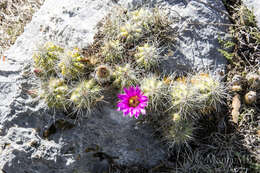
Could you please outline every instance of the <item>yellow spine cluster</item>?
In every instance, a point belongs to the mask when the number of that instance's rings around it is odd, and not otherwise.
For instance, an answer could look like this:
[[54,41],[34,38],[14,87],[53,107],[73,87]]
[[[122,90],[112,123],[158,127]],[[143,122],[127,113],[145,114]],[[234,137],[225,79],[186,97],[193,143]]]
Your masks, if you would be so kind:
[[58,66],[63,77],[73,79],[78,77],[84,73],[84,70],[87,65],[86,63],[82,62],[83,58],[79,53],[79,51],[77,48],[72,51],[68,51],[60,57],[60,62],[59,60]]
[[106,62],[114,62],[119,61],[121,60],[123,55],[122,56],[123,52],[123,47],[120,42],[119,40],[115,40],[111,41],[105,42],[103,47],[101,48],[102,52],[101,52],[104,57]]
[[157,77],[155,76],[150,76],[152,77],[144,78],[141,82],[141,90],[145,93],[143,94],[149,98],[148,107],[150,110],[157,111],[162,110],[160,111],[165,111],[166,108],[168,104],[166,103],[170,100],[169,93],[169,89],[167,85]]
[[115,87],[123,89],[123,87],[127,87],[136,85],[137,83],[137,79],[136,72],[131,68],[130,64],[126,64],[125,66],[116,66],[113,75],[114,80],[113,84]]
[[42,98],[44,98],[49,107],[53,107],[64,108],[67,103],[67,96],[69,89],[68,91],[68,86],[66,85],[62,79],[54,78],[53,77],[49,79],[50,80],[42,85],[44,85],[43,88],[44,88],[43,91],[41,95]]
[[101,94],[101,88],[97,85],[93,79],[89,80],[83,80],[82,82],[78,83],[74,90],[72,92],[70,98],[71,103],[74,105],[76,110],[87,109],[90,113],[91,111],[91,109],[96,105],[99,100],[100,102]]
[[142,46],[138,46],[137,49],[137,53],[135,55],[136,61],[138,65],[143,67],[148,70],[152,69],[153,67],[158,66],[158,60],[159,56],[157,52],[156,47],[153,46],[146,43]]

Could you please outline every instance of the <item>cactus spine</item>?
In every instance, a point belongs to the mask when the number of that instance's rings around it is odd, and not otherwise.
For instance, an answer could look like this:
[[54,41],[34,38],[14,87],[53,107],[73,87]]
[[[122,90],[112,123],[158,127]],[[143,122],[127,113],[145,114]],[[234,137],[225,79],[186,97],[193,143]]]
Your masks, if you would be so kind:
[[81,111],[84,109],[85,109],[89,112],[93,111],[92,110],[98,102],[102,97],[101,88],[97,85],[93,79],[89,79],[91,80],[83,80],[82,82],[78,83],[74,90],[73,90],[69,99],[74,106],[76,111],[80,112]]
[[137,75],[137,73],[132,69],[130,64],[127,64],[123,66],[116,66],[113,75],[114,78],[113,85],[118,88],[123,89],[123,87],[127,87],[132,86],[138,84]]
[[68,86],[66,85],[62,79],[51,77],[47,82],[43,83],[42,92],[41,91],[41,96],[46,102],[49,107],[58,108],[65,108],[68,102],[67,101],[68,90]]
[[143,67],[147,70],[149,70],[158,66],[159,60],[159,54],[156,49],[156,47],[147,43],[142,46],[138,46],[137,49],[137,53],[135,55],[136,61],[139,66]]
[[156,112],[160,110],[161,111],[165,111],[169,102],[170,100],[169,89],[167,85],[157,77],[155,76],[150,76],[152,77],[144,78],[141,82],[141,89],[144,93],[149,99],[148,105],[148,109],[149,109]]

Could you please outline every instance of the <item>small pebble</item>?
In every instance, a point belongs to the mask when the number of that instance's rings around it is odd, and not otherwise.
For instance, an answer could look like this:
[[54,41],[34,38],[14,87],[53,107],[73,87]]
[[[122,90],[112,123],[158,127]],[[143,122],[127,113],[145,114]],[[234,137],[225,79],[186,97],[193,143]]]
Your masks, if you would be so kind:
[[245,99],[246,104],[250,104],[249,105],[255,102],[256,102],[256,100],[257,96],[255,91],[250,91],[245,95],[244,99],[245,97]]

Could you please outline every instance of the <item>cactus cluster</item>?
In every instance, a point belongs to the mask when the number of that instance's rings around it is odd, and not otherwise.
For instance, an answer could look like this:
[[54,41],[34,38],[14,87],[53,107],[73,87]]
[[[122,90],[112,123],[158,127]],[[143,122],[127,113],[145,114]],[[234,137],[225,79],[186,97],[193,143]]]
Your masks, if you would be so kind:
[[172,89],[171,93],[172,97],[172,109],[175,111],[180,111],[184,114],[188,114],[191,112],[198,115],[203,114],[207,114],[213,111],[218,111],[219,107],[223,102],[222,99],[226,98],[227,92],[224,85],[217,78],[212,75],[205,73],[197,73],[199,74],[192,75],[182,79],[175,80],[172,84]]
[[[41,98],[45,100],[46,104],[50,107],[55,108],[66,110],[73,105],[73,109],[77,111],[83,109],[90,110],[97,102],[101,101],[101,93],[102,89],[97,85],[94,79],[87,81],[88,77],[87,75],[95,71],[94,64],[91,58],[87,58],[81,55],[80,51],[76,48],[72,50],[67,50],[56,45],[48,41],[34,56],[34,65],[35,67],[34,72],[38,78],[39,76],[41,81],[41,86],[38,92]],[[75,83],[79,82],[79,83],[75,88]]]
[[[167,139],[169,146],[186,144],[192,137],[194,126],[193,118],[199,115],[207,114],[213,111],[218,111],[220,105],[225,95],[225,89],[221,82],[212,75],[204,73],[200,73],[182,78],[176,79],[172,76],[159,77],[154,74],[157,70],[160,63],[160,57],[167,56],[161,53],[165,46],[160,43],[167,44],[172,44],[172,39],[169,43],[167,39],[173,30],[170,26],[171,22],[164,11],[157,8],[151,9],[142,7],[138,9],[129,11],[122,9],[110,15],[105,19],[105,23],[99,29],[98,41],[94,42],[89,48],[87,53],[83,55],[79,49],[67,50],[48,42],[34,57],[35,73],[42,80],[41,97],[44,99],[48,106],[63,109],[71,108],[76,112],[82,113],[84,109],[89,113],[93,111],[101,100],[109,101],[103,95],[107,88],[111,89],[115,88],[119,92],[125,88],[133,86],[140,86],[142,92],[148,99],[148,113],[157,114],[157,117],[148,122],[157,123],[161,128],[161,133]],[[160,44],[155,44],[159,39]]]
[[182,144],[186,144],[193,139],[193,131],[194,133],[196,119],[209,114],[213,112],[219,111],[224,99],[227,98],[227,91],[225,87],[221,81],[211,74],[205,73],[196,73],[196,74],[178,78],[174,80],[169,78],[166,84],[170,85],[169,92],[171,96],[171,103],[166,116],[159,122],[163,136],[167,139],[167,143],[168,143],[170,147],[177,146],[182,146]]
[[159,65],[160,61],[160,53],[158,50],[163,50],[168,46],[163,46],[155,43],[159,42],[167,45],[172,44],[173,39],[172,41],[167,40],[165,36],[169,38],[173,30],[171,27],[172,22],[163,10],[156,8],[148,8],[143,7],[133,10],[121,9],[114,13],[109,16],[111,17],[107,20],[105,22],[101,29],[102,33],[106,38],[103,40],[107,40],[101,48],[101,54],[104,58],[105,62],[115,63],[124,62],[133,64],[137,63],[139,67],[144,69],[149,70],[153,69]]
[[118,10],[118,14],[112,14],[112,17],[105,23],[103,31],[105,31],[108,37],[115,39],[122,39],[126,42],[137,42],[141,40],[145,40],[152,36],[158,36],[162,33],[168,33],[172,31],[170,26],[174,21],[169,18],[165,10],[157,8],[150,8],[143,7],[134,10],[130,10],[124,9]]
[[148,33],[151,28],[152,24],[152,19],[153,15],[151,11],[147,8],[141,8],[133,11],[129,11],[125,9],[118,10],[118,14],[111,14],[113,15],[111,19],[106,21],[108,22],[103,26],[105,26],[103,30],[104,30],[108,37],[121,40],[127,43],[136,42],[145,37],[145,34]]

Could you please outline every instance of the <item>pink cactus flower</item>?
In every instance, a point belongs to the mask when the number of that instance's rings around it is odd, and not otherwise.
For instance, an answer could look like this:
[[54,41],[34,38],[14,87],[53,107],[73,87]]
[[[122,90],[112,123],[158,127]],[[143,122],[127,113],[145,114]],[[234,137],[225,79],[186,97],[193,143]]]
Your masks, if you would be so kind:
[[141,112],[141,114],[145,115],[146,113],[145,107],[147,106],[148,98],[148,97],[143,95],[143,94],[138,86],[134,87],[130,87],[129,89],[125,88],[124,87],[125,94],[119,94],[118,97],[120,100],[120,101],[117,106],[119,106],[118,107],[117,111],[121,111],[123,112],[125,116],[129,114],[131,118],[134,115],[136,119],[137,119]]

